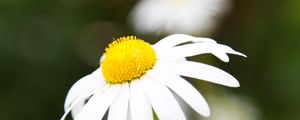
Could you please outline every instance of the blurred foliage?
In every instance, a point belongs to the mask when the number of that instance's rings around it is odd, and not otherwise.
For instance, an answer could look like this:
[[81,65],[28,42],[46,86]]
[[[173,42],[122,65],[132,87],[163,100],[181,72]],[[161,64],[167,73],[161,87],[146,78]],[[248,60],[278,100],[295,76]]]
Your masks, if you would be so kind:
[[[28,120],[52,120],[59,119],[63,113],[63,108],[64,98],[68,90],[76,80],[94,70],[98,65],[98,60],[102,53],[105,46],[114,38],[124,35],[134,34],[128,24],[127,15],[136,1],[113,0],[6,0],[0,0],[0,63],[1,67],[0,71],[1,75],[0,92],[1,97],[0,102],[0,120],[7,120],[23,119]],[[217,39],[221,43],[226,44],[248,55],[248,59],[242,59],[233,55],[230,63],[220,63],[221,67],[238,78],[241,84],[240,88],[231,91],[250,97],[257,105],[262,114],[263,119],[270,120],[280,120],[284,119],[295,120],[300,119],[300,90],[298,86],[300,83],[300,62],[299,47],[300,43],[299,39],[300,23],[300,1],[296,0],[275,1],[267,0],[263,1],[257,0],[247,1],[235,0],[233,8],[231,12],[222,23],[217,32],[212,37]],[[142,37],[147,39],[158,40],[158,38],[150,35]]]
[[[245,62],[231,62],[229,66],[233,66],[231,69],[233,73],[239,73],[235,76],[240,80],[242,87],[237,91],[251,96],[257,103],[265,119],[272,120],[283,120],[281,119],[298,120],[300,117],[299,111],[300,103],[296,101],[300,101],[300,90],[298,85],[300,84],[300,62],[299,47],[300,43],[299,39],[300,23],[300,2],[296,0],[276,1],[266,0],[268,1],[248,1],[250,2],[236,0],[235,8],[232,13],[224,23],[223,26],[218,33],[217,38],[224,40],[228,43],[233,44],[234,48],[244,51],[249,56]],[[242,63],[239,65],[236,63]]]

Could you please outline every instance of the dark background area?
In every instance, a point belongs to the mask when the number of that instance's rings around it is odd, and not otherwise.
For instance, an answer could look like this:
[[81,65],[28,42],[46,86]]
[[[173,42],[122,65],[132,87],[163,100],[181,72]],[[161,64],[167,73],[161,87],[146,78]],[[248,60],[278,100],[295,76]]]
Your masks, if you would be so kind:
[[[137,1],[112,0],[10,0],[0,0],[0,67],[0,120],[14,120],[18,119],[29,120],[53,120],[58,119],[62,116],[64,99],[67,92],[74,82],[83,76],[91,72],[99,66],[98,62],[105,46],[115,38],[125,35],[130,35],[135,34],[128,22],[128,14]],[[239,0],[234,0],[233,8],[221,23],[216,32],[209,37],[215,38],[220,43],[228,45],[239,51],[244,53],[249,57],[245,59],[233,55],[230,63],[220,63],[220,67],[232,74],[240,81],[241,87],[233,90],[233,92],[246,96],[252,99],[261,113],[264,120],[300,120],[300,91],[299,87],[300,83],[300,39],[300,0],[251,0],[247,1]],[[159,40],[159,37],[148,35],[142,37],[152,43]]]

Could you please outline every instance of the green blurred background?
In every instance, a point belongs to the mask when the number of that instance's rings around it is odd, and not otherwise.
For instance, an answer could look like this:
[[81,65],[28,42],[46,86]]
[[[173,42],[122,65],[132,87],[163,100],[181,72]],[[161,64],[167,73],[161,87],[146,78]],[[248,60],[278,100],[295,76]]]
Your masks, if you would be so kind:
[[[113,38],[117,38],[124,35],[130,35],[135,34],[128,22],[128,14],[137,1],[135,0],[90,0],[0,0],[0,64],[1,68],[0,89],[0,120],[15,120],[19,119],[28,120],[54,120],[58,119],[62,116],[64,99],[67,92],[74,82],[83,76],[88,74],[98,67],[98,61],[105,47]],[[239,95],[245,96],[251,100],[253,104],[258,109],[263,120],[299,120],[300,118],[300,43],[300,0],[250,0],[246,1],[242,0],[234,0],[233,8],[221,23],[216,32],[209,37],[215,38],[220,43],[228,45],[246,54],[249,58],[244,58],[233,56],[230,63],[219,63],[220,68],[224,69],[233,75],[240,81],[241,88],[223,88],[229,91]],[[141,37],[153,43],[161,38],[153,35],[143,35]]]

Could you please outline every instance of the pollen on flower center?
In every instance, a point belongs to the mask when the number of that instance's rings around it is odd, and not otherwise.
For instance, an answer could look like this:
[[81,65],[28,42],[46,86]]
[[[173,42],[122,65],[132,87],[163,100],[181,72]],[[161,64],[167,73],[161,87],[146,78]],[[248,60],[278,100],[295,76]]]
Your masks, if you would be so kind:
[[105,56],[101,64],[102,71],[105,79],[108,83],[116,84],[117,83],[129,82],[130,81],[140,77],[146,73],[146,71],[152,68],[156,61],[156,57],[154,49],[152,48],[150,44],[134,36],[126,36],[128,37],[123,37],[119,38],[111,43],[109,45],[105,50]]

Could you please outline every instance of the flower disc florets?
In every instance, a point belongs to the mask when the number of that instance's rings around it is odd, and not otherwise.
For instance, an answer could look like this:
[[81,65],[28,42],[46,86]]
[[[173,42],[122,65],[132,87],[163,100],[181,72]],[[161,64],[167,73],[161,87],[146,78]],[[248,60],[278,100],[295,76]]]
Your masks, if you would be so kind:
[[122,37],[116,40],[109,44],[109,45],[105,50],[105,56],[103,60],[102,61],[101,66],[104,78],[109,83],[115,84],[118,83],[128,82],[135,79],[140,77],[146,73],[146,71],[152,68],[156,61],[156,55],[154,50],[149,43],[146,42],[134,36],[129,36],[125,37]]

